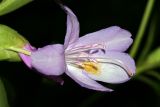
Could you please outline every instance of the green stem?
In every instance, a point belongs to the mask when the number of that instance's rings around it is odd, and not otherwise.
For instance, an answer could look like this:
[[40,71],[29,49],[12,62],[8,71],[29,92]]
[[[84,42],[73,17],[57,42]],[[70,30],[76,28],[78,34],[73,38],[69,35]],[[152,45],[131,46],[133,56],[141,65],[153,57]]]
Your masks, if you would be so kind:
[[7,49],[7,50],[16,51],[14,52],[22,53],[29,56],[31,55],[31,52],[27,50],[20,48],[10,47],[8,48]]
[[154,14],[153,19],[152,17],[151,24],[149,30],[149,32],[147,38],[146,44],[143,46],[145,46],[137,62],[138,62],[138,65],[142,63],[142,62],[145,58],[147,55],[147,54],[151,48],[154,38],[156,30],[156,28],[158,20],[157,21],[158,17],[157,19],[157,14]]
[[9,106],[6,93],[5,88],[1,79],[0,80],[0,107],[9,107]]
[[146,27],[148,23],[151,13],[152,9],[153,9],[155,0],[148,0],[145,10],[144,14],[143,15],[142,20],[140,24],[138,32],[136,36],[135,43],[134,43],[130,52],[130,55],[133,57],[135,57],[136,53],[138,49],[138,47],[141,41],[143,36],[146,29]]

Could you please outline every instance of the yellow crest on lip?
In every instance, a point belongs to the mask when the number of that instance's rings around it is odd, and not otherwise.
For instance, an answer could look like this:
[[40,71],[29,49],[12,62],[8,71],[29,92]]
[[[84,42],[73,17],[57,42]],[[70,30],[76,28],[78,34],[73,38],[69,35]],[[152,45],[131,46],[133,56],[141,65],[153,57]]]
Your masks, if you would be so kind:
[[87,73],[96,75],[100,73],[100,68],[98,63],[89,61],[84,61],[86,62],[82,62],[79,66],[80,66],[80,68],[84,69]]

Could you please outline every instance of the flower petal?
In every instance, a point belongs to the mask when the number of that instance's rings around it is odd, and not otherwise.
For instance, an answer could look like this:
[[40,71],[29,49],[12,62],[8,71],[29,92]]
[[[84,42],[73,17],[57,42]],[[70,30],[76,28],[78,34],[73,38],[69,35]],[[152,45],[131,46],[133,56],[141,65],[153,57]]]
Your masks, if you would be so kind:
[[74,47],[90,45],[98,44],[103,46],[104,48],[105,46],[105,50],[120,51],[122,52],[128,49],[128,48],[132,43],[131,35],[128,31],[116,26],[113,26],[111,27],[97,31],[97,32],[87,34],[87,35],[80,37],[78,41],[72,45],[72,49]]
[[66,71],[66,74],[69,76],[80,85],[83,87],[90,89],[101,91],[108,91],[109,92],[114,90],[105,87],[93,80],[86,75],[85,76],[85,72],[81,71],[83,70],[70,65],[67,65],[68,69],[68,71]]
[[72,11],[71,9],[70,9],[66,6],[62,6],[62,8],[66,11],[67,15],[67,29],[65,39],[64,46],[66,49],[68,45],[76,41],[77,39],[78,41],[79,35],[79,24],[78,20],[76,16]]
[[57,44],[55,45],[49,45],[42,48],[40,48],[36,51],[31,54],[32,63],[31,63],[33,67],[39,71],[41,73],[47,75],[61,75],[65,70],[64,52],[64,48],[63,45]]
[[[19,55],[25,64],[30,68],[32,68],[31,61],[31,57],[21,53],[19,53]],[[24,46],[24,49],[31,51],[31,52],[36,50],[34,47],[29,44],[28,44]]]
[[115,52],[106,52],[106,54],[104,55],[92,55],[91,57],[95,58],[100,64],[100,73],[96,75],[89,74],[89,75],[92,79],[105,82],[110,83],[122,83],[130,79],[130,77],[134,75],[135,73],[135,65],[134,61],[129,55],[125,53]]

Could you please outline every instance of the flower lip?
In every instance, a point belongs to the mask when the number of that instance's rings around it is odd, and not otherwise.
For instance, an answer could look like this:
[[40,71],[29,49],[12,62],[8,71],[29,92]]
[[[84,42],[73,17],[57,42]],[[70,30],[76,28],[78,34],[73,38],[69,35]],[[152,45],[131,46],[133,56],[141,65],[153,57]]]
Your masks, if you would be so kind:
[[[66,58],[66,62],[69,63],[76,65],[77,67],[82,69],[87,70],[90,72],[90,70],[94,70],[91,72],[95,72],[92,74],[96,74],[98,73],[98,69],[99,63],[105,63],[112,64],[116,66],[118,66],[124,70],[128,76],[128,77],[132,77],[134,74],[134,73],[130,71],[128,67],[121,61],[117,59],[102,58],[94,57],[90,57],[86,56],[88,57],[84,57],[78,56],[80,57],[74,56],[76,57],[72,56],[73,57],[69,56],[67,57]],[[87,60],[89,61],[86,61]]]
[[[129,59],[127,60],[131,60],[130,57],[129,57],[124,54],[120,53],[118,57],[118,53],[116,57],[110,58],[110,55],[108,57],[108,52],[106,52],[105,47],[102,45],[97,44],[93,45],[91,45],[75,47],[72,49],[71,48],[66,51],[65,54],[66,59],[66,63],[72,66],[76,67],[80,69],[84,72],[86,72],[89,76],[90,77],[94,80],[96,80],[111,83],[122,83],[129,80],[134,74],[134,69],[130,69],[130,67],[128,67],[127,63],[123,63],[125,62],[125,60],[121,60],[121,57],[119,60],[119,58],[121,55],[122,54],[122,57],[127,58],[128,57]],[[107,71],[111,77],[109,77],[111,79],[105,79],[102,75],[104,74],[105,70],[107,70]],[[102,65],[106,65],[106,63],[109,68],[109,69],[104,69],[104,66],[100,66]],[[104,79],[100,79],[101,76]],[[111,76],[112,78],[113,76],[113,80],[112,80]],[[94,46],[96,47],[94,48],[93,46]],[[115,70],[117,69],[118,71]],[[113,53],[109,53],[111,54]],[[112,68],[111,66],[112,64]],[[117,71],[117,75],[116,73]],[[106,73],[105,75],[107,75]],[[115,78],[114,76],[115,74]],[[108,78],[108,76],[106,77]],[[116,78],[118,79],[115,79]]]
[[[129,78],[133,76],[134,75],[133,71],[132,73],[130,69],[129,71],[129,69],[122,61],[118,59],[114,59],[99,57],[91,57],[93,53],[94,54],[97,53],[100,49],[103,53],[104,55],[106,50],[105,49],[106,47],[105,46],[107,45],[103,44],[91,44],[93,45],[80,46],[71,48],[65,51],[66,59],[71,59],[72,61],[74,60],[78,61],[77,60],[81,61],[82,60],[83,62],[84,63],[80,62],[82,63],[78,62],[75,63],[79,65],[78,66],[84,69],[86,68],[84,67],[89,68],[90,68],[90,69],[94,67],[95,68],[97,68],[96,65],[90,61],[91,59],[93,62],[92,58],[93,59],[95,60],[93,61],[99,62],[95,64],[97,64],[100,63],[107,63],[112,64],[116,66],[118,66],[124,70],[127,74],[129,77]],[[86,61],[84,60],[81,59],[88,59],[90,60],[88,62],[90,62],[90,63],[86,63]],[[77,54],[78,54],[78,56],[73,56]],[[90,51],[95,50],[92,52]],[[96,71],[93,69],[92,69],[92,70]]]

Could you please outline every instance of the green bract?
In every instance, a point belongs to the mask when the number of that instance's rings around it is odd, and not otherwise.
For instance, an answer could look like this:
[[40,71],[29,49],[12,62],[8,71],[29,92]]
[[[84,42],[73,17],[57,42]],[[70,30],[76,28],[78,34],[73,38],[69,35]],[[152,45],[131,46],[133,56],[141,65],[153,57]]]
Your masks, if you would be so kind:
[[12,48],[23,48],[23,46],[27,43],[29,42],[17,32],[9,27],[4,25],[0,25],[0,62],[1,60],[14,61],[20,61],[20,58],[19,55],[15,52],[7,49],[14,47]]
[[19,8],[28,3],[32,1],[33,0],[2,0],[0,3],[0,16],[6,14]]

